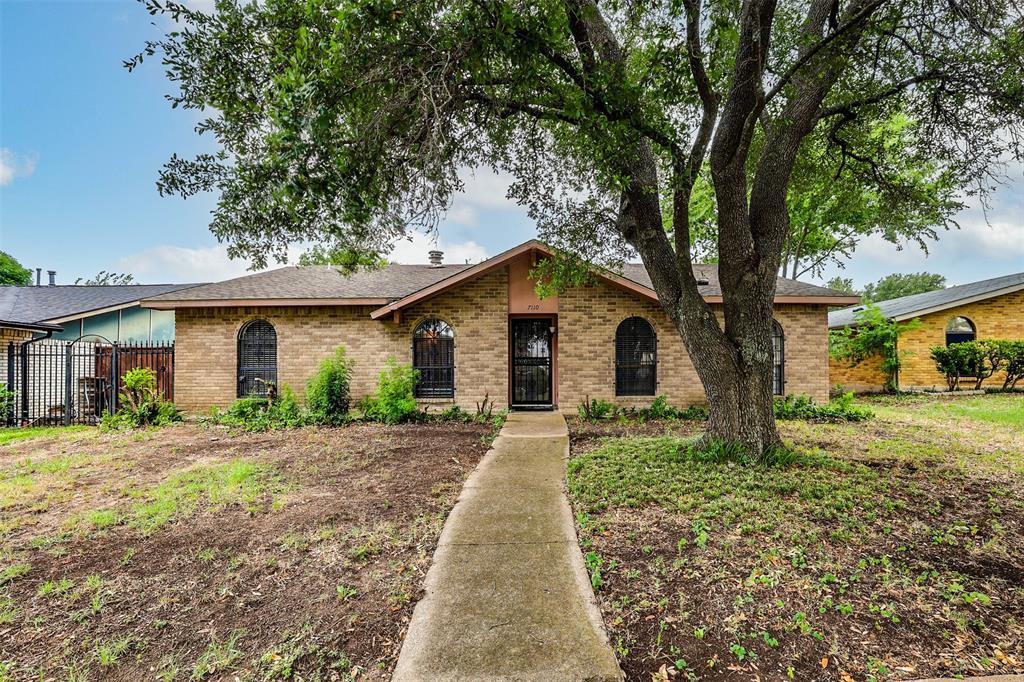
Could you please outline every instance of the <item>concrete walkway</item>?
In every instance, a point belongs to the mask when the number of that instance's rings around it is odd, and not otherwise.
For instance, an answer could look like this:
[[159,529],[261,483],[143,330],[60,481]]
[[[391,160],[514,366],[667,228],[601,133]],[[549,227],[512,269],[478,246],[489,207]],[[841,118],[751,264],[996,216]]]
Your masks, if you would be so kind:
[[470,680],[613,682],[623,678],[607,640],[577,542],[572,515],[562,487],[569,442],[564,419],[556,412],[512,413],[494,445],[468,479],[446,524],[425,582],[426,595],[415,608],[393,678],[394,682]]

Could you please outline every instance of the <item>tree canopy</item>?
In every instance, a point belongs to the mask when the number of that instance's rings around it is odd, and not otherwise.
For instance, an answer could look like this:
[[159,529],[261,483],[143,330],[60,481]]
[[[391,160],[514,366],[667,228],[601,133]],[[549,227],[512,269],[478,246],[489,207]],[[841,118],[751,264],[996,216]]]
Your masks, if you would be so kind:
[[[196,130],[215,137],[219,150],[190,159],[172,157],[157,182],[160,192],[188,196],[207,190],[220,194],[211,229],[236,254],[262,265],[268,257],[284,258],[289,243],[312,240],[379,255],[410,228],[433,228],[461,187],[460,171],[484,166],[513,176],[509,196],[527,208],[543,240],[578,258],[614,266],[636,252],[646,267],[663,308],[682,336],[709,400],[708,437],[736,440],[757,451],[780,443],[771,412],[771,326],[775,281],[791,236],[790,187],[803,182],[811,191],[825,173],[842,179],[844,191],[867,192],[879,207],[901,207],[937,183],[985,193],[1008,157],[1024,158],[1024,8],[1015,0],[659,0],[642,3],[617,0],[430,0],[422,2],[312,0],[218,1],[215,14],[205,14],[180,4],[145,0],[150,12],[169,14],[179,25],[126,63],[131,68],[158,52],[176,89],[170,104],[209,112]],[[703,176],[713,200],[713,230],[722,291],[721,318],[700,294],[692,268],[691,229],[691,209]]]
[[11,285],[20,286],[32,285],[32,274],[31,270],[21,265],[21,263],[8,253],[0,251],[0,286],[7,286]]
[[867,302],[879,302],[930,291],[945,288],[946,284],[946,278],[939,274],[924,272],[917,273],[894,273],[880,278],[877,282],[866,285],[862,294],[863,300]]

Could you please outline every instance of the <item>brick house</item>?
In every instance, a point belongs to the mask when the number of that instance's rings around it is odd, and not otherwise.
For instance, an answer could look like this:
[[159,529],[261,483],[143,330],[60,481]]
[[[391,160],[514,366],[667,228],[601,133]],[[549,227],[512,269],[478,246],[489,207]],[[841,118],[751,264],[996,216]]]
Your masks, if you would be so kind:
[[[881,302],[877,304],[883,315],[895,321],[920,320],[921,326],[899,337],[899,350],[905,351],[897,384],[903,389],[945,390],[946,382],[930,358],[930,347],[977,339],[1024,340],[1024,273],[1009,275]],[[872,357],[854,367],[832,360],[829,367],[830,383],[855,391],[881,391],[886,380],[880,369],[881,358]],[[863,307],[856,305],[829,313],[829,327],[833,329],[855,325],[855,314]],[[992,385],[1001,385],[1004,375],[999,372],[989,380]]]
[[[223,405],[264,386],[262,380],[287,384],[300,394],[320,361],[342,343],[353,360],[352,393],[357,399],[374,391],[378,375],[388,356],[421,370],[418,398],[426,404],[457,404],[470,410],[487,395],[499,406],[559,407],[571,411],[586,397],[607,399],[623,405],[642,405],[663,394],[678,406],[704,402],[703,390],[679,336],[660,307],[646,271],[640,264],[629,264],[621,275],[596,271],[595,283],[570,289],[558,297],[539,299],[528,276],[531,266],[551,253],[541,242],[530,241],[476,265],[442,264],[440,252],[432,252],[430,265],[394,265],[345,277],[332,266],[291,266],[145,299],[144,307],[176,311],[176,400],[183,409],[195,411]],[[827,307],[852,303],[854,299],[832,290],[779,278],[776,301],[776,393],[808,394],[822,401],[828,397]],[[715,265],[694,266],[705,299],[720,311],[721,297]]]

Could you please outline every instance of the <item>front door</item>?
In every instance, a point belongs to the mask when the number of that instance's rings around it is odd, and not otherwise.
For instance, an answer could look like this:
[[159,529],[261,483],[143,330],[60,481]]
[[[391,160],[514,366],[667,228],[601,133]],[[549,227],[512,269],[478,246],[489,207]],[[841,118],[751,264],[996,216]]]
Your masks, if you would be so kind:
[[552,348],[551,319],[513,319],[511,323],[512,337],[512,405],[517,406],[552,406]]

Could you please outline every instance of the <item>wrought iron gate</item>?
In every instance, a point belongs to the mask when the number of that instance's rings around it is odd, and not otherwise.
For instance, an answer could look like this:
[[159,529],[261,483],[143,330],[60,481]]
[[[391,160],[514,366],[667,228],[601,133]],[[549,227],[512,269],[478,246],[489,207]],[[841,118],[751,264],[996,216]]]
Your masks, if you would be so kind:
[[50,339],[36,339],[19,344],[9,343],[7,349],[7,387],[13,393],[4,420],[8,425],[45,425],[96,424],[105,411],[117,411],[123,376],[127,371],[139,367],[149,367],[156,373],[158,390],[165,399],[173,401],[174,344],[121,345],[94,335],[70,341]]

